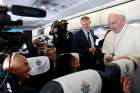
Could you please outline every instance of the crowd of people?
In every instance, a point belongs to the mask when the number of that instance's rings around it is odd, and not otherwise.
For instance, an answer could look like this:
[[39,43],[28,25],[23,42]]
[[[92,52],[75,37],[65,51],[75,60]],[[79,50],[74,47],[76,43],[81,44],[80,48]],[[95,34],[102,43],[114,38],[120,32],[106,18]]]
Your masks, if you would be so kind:
[[[49,63],[49,66],[45,67],[45,63],[42,65],[40,62],[41,58],[31,58],[36,61],[31,65],[28,59],[23,55],[19,53],[5,54],[5,55],[1,63],[0,70],[0,93],[5,93],[4,91],[8,91],[6,93],[39,93],[42,87],[51,80],[60,77],[84,70],[90,69],[98,71],[102,73],[105,78],[107,77],[107,83],[111,82],[115,82],[114,77],[112,80],[111,75],[115,75],[113,71],[114,69],[114,63],[120,66],[120,82],[114,83],[115,84],[120,83],[120,93],[140,93],[139,87],[140,75],[140,51],[139,53],[140,47],[140,43],[137,41],[140,40],[140,32],[138,31],[139,27],[134,27],[128,24],[126,19],[124,15],[115,13],[111,13],[108,18],[108,23],[109,29],[106,34],[100,45],[95,44],[97,37],[94,33],[90,28],[91,21],[88,16],[83,16],[81,19],[81,26],[82,26],[80,30],[73,34],[72,32],[67,31],[67,27],[68,23],[67,20],[56,21],[52,24],[50,33],[53,37],[53,47],[48,47],[46,43],[40,38],[36,39],[33,43],[33,50],[34,56],[44,56],[49,58],[43,61]],[[48,69],[46,72],[33,76],[28,72],[34,68],[40,71],[45,68]],[[50,78],[44,81],[43,81],[45,76]],[[32,81],[29,85],[28,80]],[[134,64],[132,67],[128,64]],[[35,76],[38,79],[33,80]],[[125,64],[121,66],[121,62]],[[134,69],[130,71],[130,68]],[[10,84],[10,89],[8,84]],[[36,80],[38,80],[36,84]],[[116,93],[115,91],[114,89],[114,93]],[[90,92],[85,92],[88,93]]]

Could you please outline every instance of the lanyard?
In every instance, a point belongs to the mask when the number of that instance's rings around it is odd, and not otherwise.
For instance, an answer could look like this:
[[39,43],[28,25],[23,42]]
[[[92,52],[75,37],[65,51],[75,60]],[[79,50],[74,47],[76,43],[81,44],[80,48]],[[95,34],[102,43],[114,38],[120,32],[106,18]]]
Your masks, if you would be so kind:
[[116,40],[117,42],[116,37],[118,36],[114,36],[113,47],[113,52],[111,54],[113,58],[115,56],[115,52],[118,47],[118,46],[120,43],[122,39],[123,38],[128,26],[129,25],[127,25],[120,37],[117,43]]

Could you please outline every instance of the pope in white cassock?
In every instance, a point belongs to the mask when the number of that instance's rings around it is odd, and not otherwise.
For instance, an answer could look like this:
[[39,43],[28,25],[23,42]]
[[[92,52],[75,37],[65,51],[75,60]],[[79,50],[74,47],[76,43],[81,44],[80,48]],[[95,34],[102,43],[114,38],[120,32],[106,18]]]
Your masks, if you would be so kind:
[[[140,40],[140,27],[135,27],[131,25],[128,24],[124,15],[119,14],[115,14],[113,13],[109,15],[108,20],[108,24],[110,28],[111,31],[108,33],[104,41],[103,48],[102,47],[102,52],[105,53],[104,60],[105,63],[107,63],[109,62],[118,64],[120,66],[121,74],[121,80],[123,83],[123,89],[125,92],[126,93],[140,93],[138,92],[130,92],[130,84],[134,87],[136,87],[129,82],[130,81],[127,76],[128,75],[131,73],[134,73],[134,63],[136,63],[140,68]],[[137,91],[136,89],[133,90]]]
[[110,62],[124,59],[126,60],[135,62],[136,64],[139,63],[140,63],[140,40],[139,42],[140,38],[140,29],[139,27],[135,27],[128,24],[127,23],[125,16],[120,14],[110,14],[108,18],[108,24],[111,30],[106,37],[103,45],[102,52],[105,53],[104,60],[105,64],[106,63]]

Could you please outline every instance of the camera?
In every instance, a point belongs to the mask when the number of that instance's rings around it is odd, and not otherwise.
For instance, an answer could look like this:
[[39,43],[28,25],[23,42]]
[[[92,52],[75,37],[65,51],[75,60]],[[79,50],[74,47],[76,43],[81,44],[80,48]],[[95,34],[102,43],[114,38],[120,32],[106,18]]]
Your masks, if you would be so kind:
[[16,27],[23,25],[23,24],[22,20],[12,21],[10,15],[8,15],[8,12],[10,12],[15,15],[23,16],[32,17],[45,17],[46,15],[46,11],[41,9],[28,7],[16,5],[12,5],[11,7],[3,6],[0,5],[0,51],[1,53],[10,52],[16,52],[21,48],[24,43],[26,43],[28,46],[29,42],[28,42],[29,40],[31,44],[32,42],[32,36],[31,31],[14,32],[9,32],[9,29],[13,28],[11,27]]
[[71,52],[71,44],[73,35],[72,32],[67,31],[67,24],[68,24],[67,20],[62,20],[59,22],[60,21],[55,21],[51,26],[51,30],[49,34],[52,35],[53,35],[53,39],[52,43],[54,44],[54,48],[55,47],[58,54],[64,53],[68,53]]
[[10,15],[9,15],[6,13],[10,10],[6,7],[2,6],[0,6],[0,31],[4,32],[5,31],[9,29],[13,26],[16,26],[23,25],[23,24],[22,20],[12,21]]

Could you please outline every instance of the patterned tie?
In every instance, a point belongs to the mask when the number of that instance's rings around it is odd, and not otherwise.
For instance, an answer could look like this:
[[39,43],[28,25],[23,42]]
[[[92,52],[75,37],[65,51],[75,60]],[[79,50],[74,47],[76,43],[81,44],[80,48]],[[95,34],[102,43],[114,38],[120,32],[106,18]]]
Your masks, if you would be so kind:
[[90,32],[87,32],[88,37],[88,41],[90,48],[91,46],[91,41],[90,36]]

